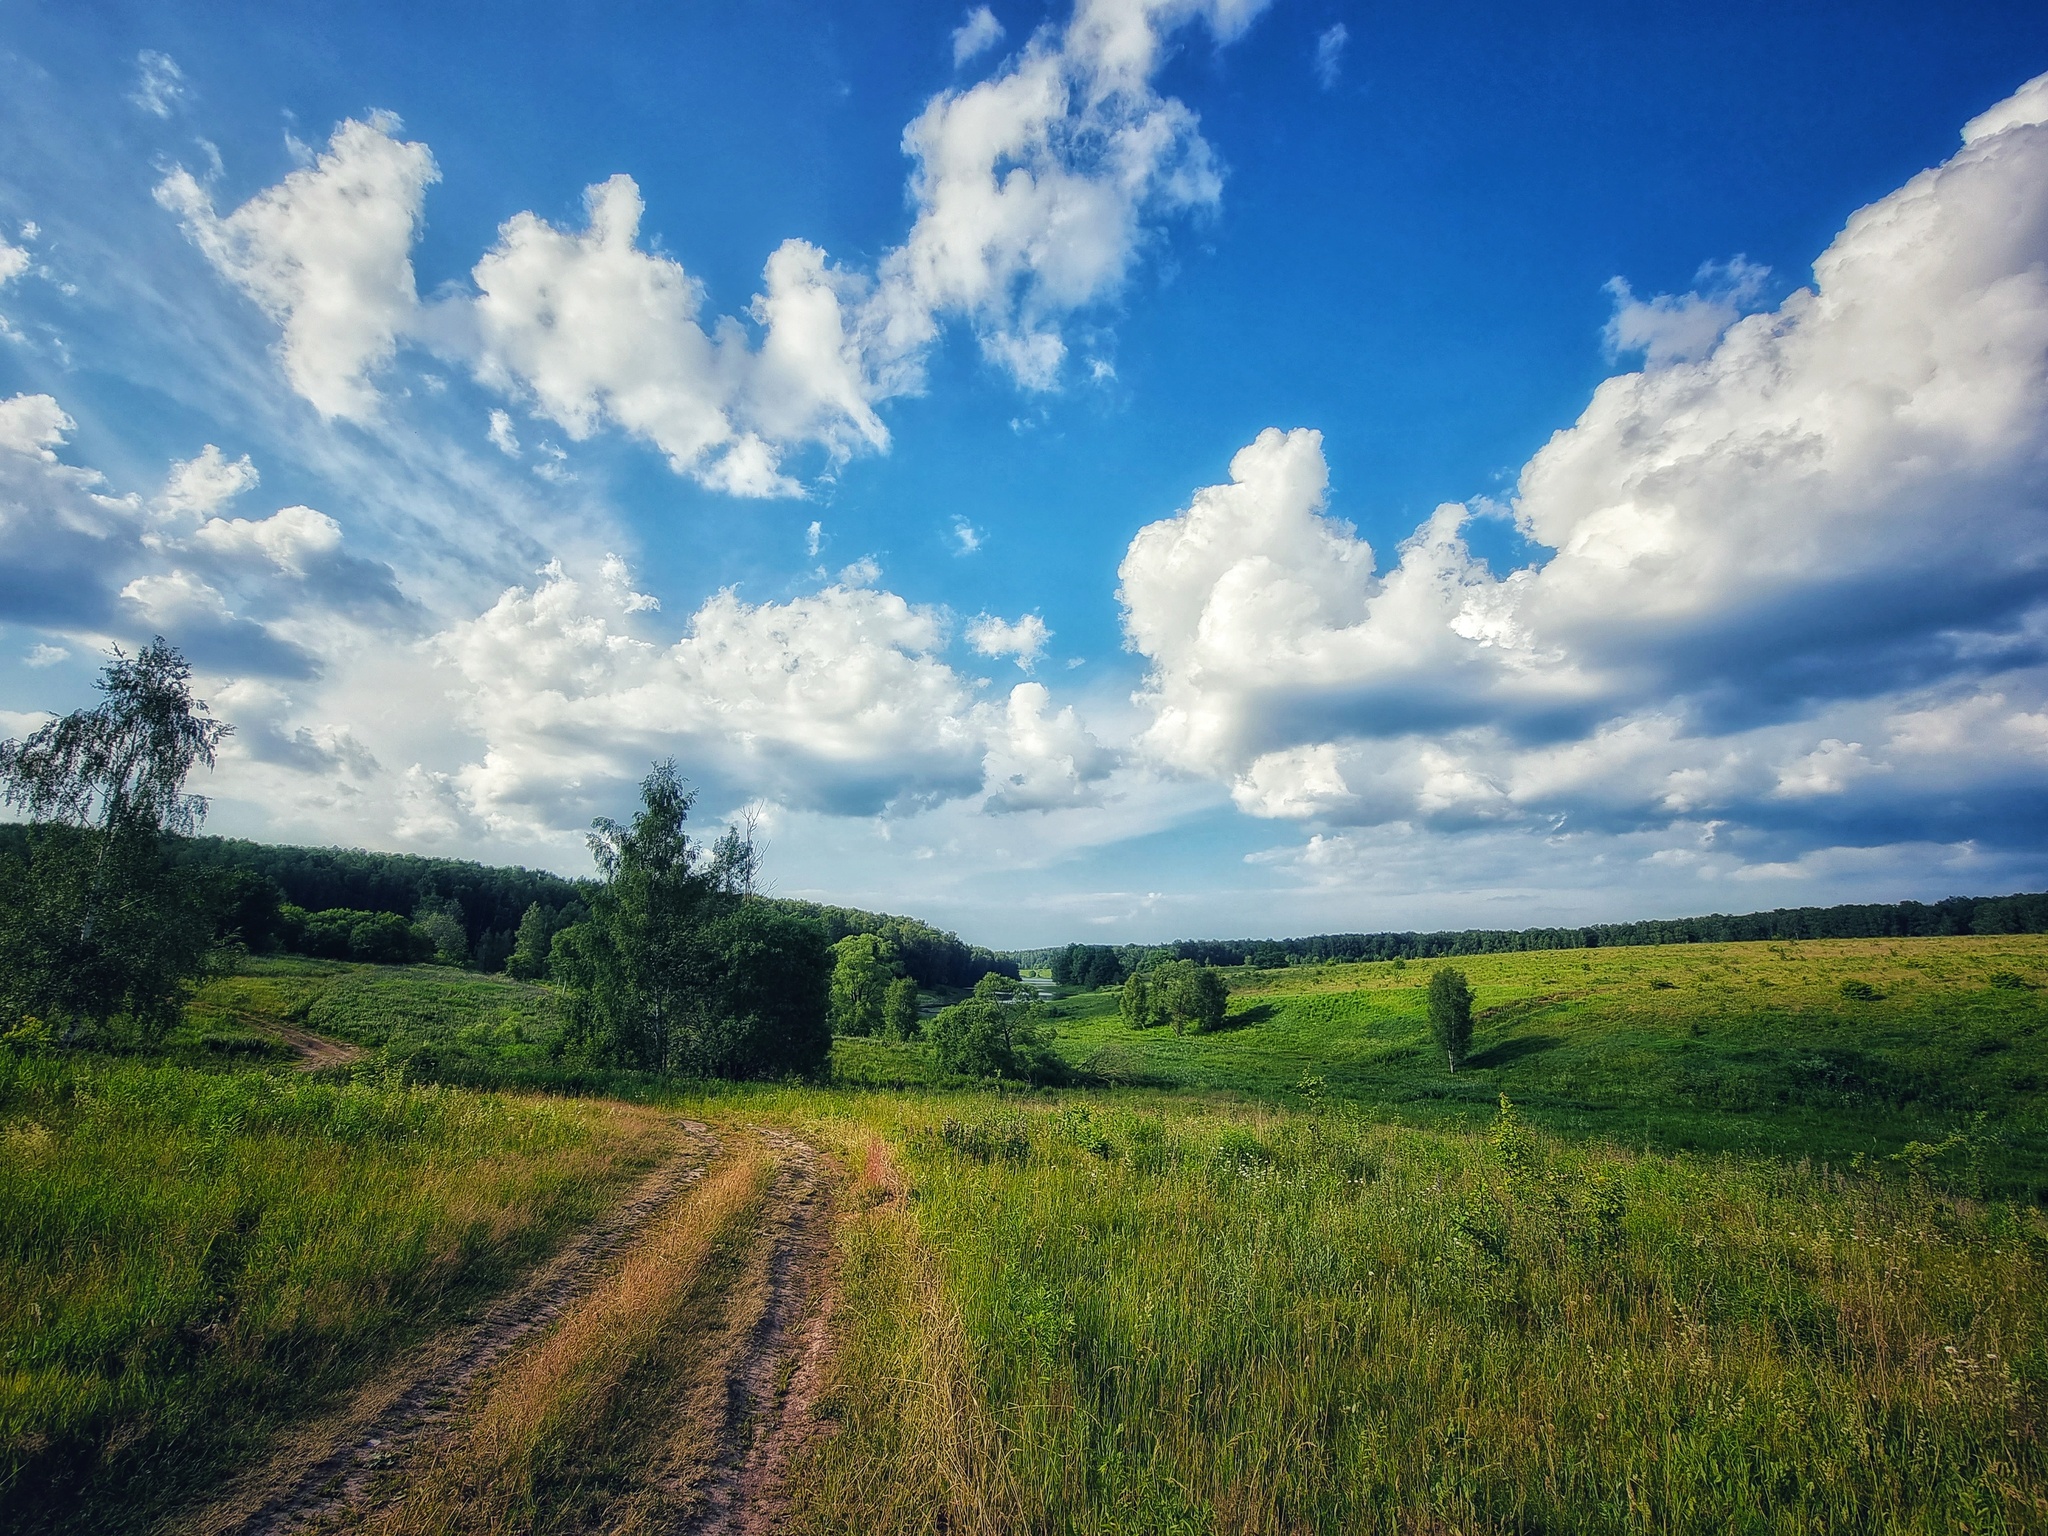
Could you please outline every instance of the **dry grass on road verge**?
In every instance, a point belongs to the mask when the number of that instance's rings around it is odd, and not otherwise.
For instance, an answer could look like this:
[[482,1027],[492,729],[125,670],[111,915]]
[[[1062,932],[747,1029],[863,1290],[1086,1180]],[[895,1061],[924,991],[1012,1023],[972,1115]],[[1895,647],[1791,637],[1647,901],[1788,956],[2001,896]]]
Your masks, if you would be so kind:
[[[525,1532],[576,1525],[573,1507],[603,1490],[619,1474],[592,1458],[637,1438],[633,1401],[669,1374],[659,1367],[684,1367],[701,1334],[687,1315],[728,1269],[759,1213],[774,1167],[768,1155],[750,1145],[708,1173],[701,1184],[624,1256],[615,1272],[548,1336],[499,1371],[459,1434],[407,1471],[402,1498],[355,1528],[388,1536],[439,1536],[443,1533]],[[660,1501],[660,1490],[613,1489],[626,1495],[623,1530],[639,1527],[633,1506]],[[666,1437],[689,1437],[689,1414],[665,1428]]]

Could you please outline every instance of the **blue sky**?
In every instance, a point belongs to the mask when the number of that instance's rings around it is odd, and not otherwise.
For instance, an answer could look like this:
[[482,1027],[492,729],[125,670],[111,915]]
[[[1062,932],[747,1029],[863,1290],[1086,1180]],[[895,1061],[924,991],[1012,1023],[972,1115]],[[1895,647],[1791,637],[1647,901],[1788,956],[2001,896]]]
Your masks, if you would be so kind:
[[922,913],[992,944],[1601,919],[2042,885],[2047,638],[2048,142],[2048,20],[2036,7],[1392,7],[1229,0],[1090,0],[1073,10],[941,7],[10,7],[0,42],[0,730],[82,703],[106,646],[169,634],[238,733],[211,783],[216,831],[587,868],[580,829],[623,808],[648,760],[673,754],[702,787],[707,821],[752,809],[779,890]]

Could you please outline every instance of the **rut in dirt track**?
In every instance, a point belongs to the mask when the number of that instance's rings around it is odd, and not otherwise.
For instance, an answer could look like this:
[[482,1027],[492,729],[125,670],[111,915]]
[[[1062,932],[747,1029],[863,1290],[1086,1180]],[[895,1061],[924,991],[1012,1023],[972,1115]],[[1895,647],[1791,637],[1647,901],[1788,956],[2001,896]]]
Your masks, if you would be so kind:
[[821,1388],[830,1339],[832,1241],[829,1198],[816,1147],[787,1134],[760,1127],[754,1133],[776,1153],[778,1166],[768,1201],[764,1235],[768,1243],[765,1302],[727,1369],[722,1418],[711,1469],[699,1485],[696,1513],[677,1528],[680,1536],[761,1536],[776,1530],[789,1501],[785,1478],[792,1456],[818,1428],[812,1411]]
[[374,1477],[452,1417],[475,1380],[525,1338],[557,1317],[598,1279],[608,1262],[653,1218],[698,1181],[720,1144],[706,1125],[683,1120],[684,1145],[634,1189],[627,1199],[575,1239],[522,1288],[497,1302],[479,1321],[426,1349],[395,1383],[389,1378],[368,1411],[348,1417],[328,1445],[310,1447],[296,1460],[305,1470],[282,1487],[274,1487],[255,1509],[203,1527],[222,1536],[280,1536],[317,1525],[345,1524],[350,1507],[361,1507]]

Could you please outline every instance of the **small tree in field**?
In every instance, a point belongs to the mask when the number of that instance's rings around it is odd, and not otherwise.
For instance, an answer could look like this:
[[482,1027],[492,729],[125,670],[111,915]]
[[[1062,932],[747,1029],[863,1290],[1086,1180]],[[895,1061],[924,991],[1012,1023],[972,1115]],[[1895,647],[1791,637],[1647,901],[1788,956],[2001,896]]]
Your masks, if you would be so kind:
[[1446,1053],[1450,1070],[1454,1073],[1458,1061],[1468,1055],[1473,1032],[1472,1013],[1473,995],[1463,971],[1443,966],[1433,973],[1427,992],[1427,1007],[1432,1034],[1437,1046]]
[[[184,782],[195,765],[213,766],[218,745],[231,729],[190,694],[190,665],[160,637],[131,659],[116,651],[97,683],[104,702],[53,721],[24,739],[0,743],[0,801],[23,810],[35,825],[23,857],[0,868],[0,1013],[39,1017],[84,1037],[121,1018],[144,1040],[158,1036],[177,1019],[187,984],[204,970],[212,948],[214,916],[210,883],[180,877],[165,861],[164,834],[196,831],[208,808],[202,797],[185,793]],[[0,1017],[0,1033],[14,1022]]]
[[601,818],[589,840],[603,881],[591,895],[589,918],[561,930],[548,945],[548,974],[570,993],[578,1051],[601,1062],[656,1072],[739,1078],[814,1073],[825,1061],[831,1044],[826,1005],[833,959],[818,924],[778,910],[752,894],[751,839],[728,834],[707,857],[685,830],[695,797],[670,761],[656,764],[641,786],[642,808],[627,826]]

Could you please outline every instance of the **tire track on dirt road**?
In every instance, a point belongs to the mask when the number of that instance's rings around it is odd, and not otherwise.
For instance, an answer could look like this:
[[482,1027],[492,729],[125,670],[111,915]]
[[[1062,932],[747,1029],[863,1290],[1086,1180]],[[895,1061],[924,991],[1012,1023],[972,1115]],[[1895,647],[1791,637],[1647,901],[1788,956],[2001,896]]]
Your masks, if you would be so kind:
[[615,1207],[573,1240],[522,1287],[493,1303],[478,1321],[433,1340],[357,1394],[350,1407],[287,1440],[242,1491],[184,1528],[197,1536],[280,1536],[311,1529],[347,1527],[350,1510],[362,1506],[374,1479],[455,1415],[478,1378],[529,1336],[555,1319],[600,1279],[608,1263],[639,1231],[700,1179],[720,1147],[719,1137],[704,1123],[681,1121],[684,1143]]
[[778,1529],[789,1502],[787,1474],[792,1457],[822,1428],[813,1411],[824,1381],[834,1295],[833,1203],[817,1147],[788,1133],[757,1126],[752,1131],[776,1154],[778,1164],[762,1232],[768,1246],[763,1304],[726,1363],[721,1409],[710,1465],[697,1484],[694,1513],[674,1528],[677,1536],[765,1536]]

